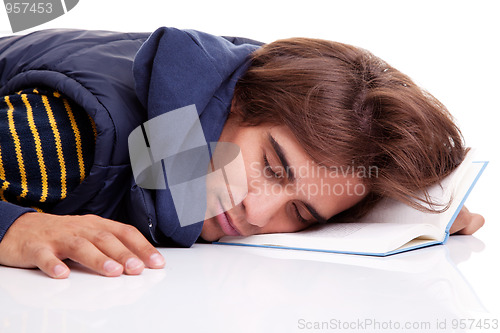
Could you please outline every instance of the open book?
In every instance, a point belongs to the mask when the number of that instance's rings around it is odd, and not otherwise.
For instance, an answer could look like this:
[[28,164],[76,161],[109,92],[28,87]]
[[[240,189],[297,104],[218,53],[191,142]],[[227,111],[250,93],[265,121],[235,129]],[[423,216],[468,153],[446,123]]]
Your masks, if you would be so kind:
[[429,188],[429,193],[434,203],[446,204],[452,198],[451,206],[444,212],[439,214],[422,212],[398,201],[390,199],[385,199],[380,202],[365,216],[357,222],[341,223],[332,223],[324,225],[317,225],[302,231],[294,233],[282,233],[255,235],[246,237],[227,236],[220,239],[216,244],[282,248],[315,251],[344,253],[379,256],[385,256],[426,246],[445,243],[449,236],[449,229],[463,206],[466,199],[488,163],[483,161],[474,161],[474,150],[470,150],[462,164],[440,183]]

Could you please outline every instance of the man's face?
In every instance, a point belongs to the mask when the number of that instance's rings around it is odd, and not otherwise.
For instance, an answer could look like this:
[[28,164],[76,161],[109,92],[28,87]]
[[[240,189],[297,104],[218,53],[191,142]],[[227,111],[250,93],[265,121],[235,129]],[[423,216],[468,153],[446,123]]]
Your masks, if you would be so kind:
[[241,202],[232,207],[222,200],[215,200],[220,212],[225,211],[204,221],[201,237],[207,241],[215,241],[226,235],[240,235],[245,236],[266,233],[296,232],[316,223],[324,222],[331,217],[353,206],[366,196],[367,192],[365,186],[355,173],[339,171],[341,167],[334,169],[319,165],[312,160],[295,138],[290,130],[285,126],[265,125],[246,127],[240,126],[230,119],[226,123],[218,142],[229,142],[239,146],[243,158],[244,170],[240,171],[245,174],[248,191]]

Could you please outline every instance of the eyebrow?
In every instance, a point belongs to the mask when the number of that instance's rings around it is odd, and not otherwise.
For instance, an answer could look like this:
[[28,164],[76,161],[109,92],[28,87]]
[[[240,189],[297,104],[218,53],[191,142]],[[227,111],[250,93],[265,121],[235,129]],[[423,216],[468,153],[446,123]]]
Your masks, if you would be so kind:
[[[268,139],[275,152],[284,168],[288,178],[290,182],[295,183],[296,179],[293,169],[289,165],[289,163],[283,148],[272,136],[269,132],[268,134]],[[304,202],[305,207],[307,208],[310,213],[318,222],[323,224],[327,222],[328,219],[322,216],[308,203]]]

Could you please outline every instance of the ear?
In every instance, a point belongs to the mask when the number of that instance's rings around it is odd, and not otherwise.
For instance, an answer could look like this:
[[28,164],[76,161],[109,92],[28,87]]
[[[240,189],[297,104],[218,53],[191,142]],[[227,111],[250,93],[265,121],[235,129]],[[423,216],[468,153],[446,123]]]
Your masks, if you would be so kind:
[[228,116],[227,121],[230,121],[234,123],[239,124],[242,122],[242,116],[241,111],[238,107],[238,104],[235,97],[233,95],[233,99],[232,97],[230,108]]

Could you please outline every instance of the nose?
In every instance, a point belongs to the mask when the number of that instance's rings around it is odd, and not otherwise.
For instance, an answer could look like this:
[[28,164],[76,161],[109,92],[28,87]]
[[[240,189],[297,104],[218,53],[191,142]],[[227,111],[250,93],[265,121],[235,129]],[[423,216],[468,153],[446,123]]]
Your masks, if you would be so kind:
[[255,191],[249,191],[242,203],[245,208],[246,218],[247,222],[253,225],[261,228],[267,225],[279,212],[286,203],[287,199],[284,195],[268,193],[253,190]]

